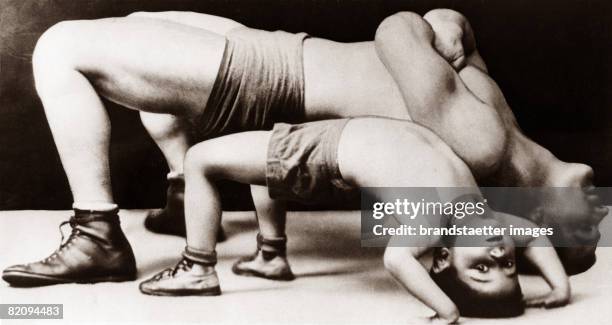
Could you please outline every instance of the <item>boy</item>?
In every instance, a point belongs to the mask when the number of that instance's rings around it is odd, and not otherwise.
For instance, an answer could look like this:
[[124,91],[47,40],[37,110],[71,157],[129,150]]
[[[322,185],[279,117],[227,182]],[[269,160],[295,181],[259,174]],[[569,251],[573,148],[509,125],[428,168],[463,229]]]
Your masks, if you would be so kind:
[[[218,192],[214,184],[215,180],[226,179],[256,185],[267,185],[272,199],[315,201],[332,198],[338,191],[361,187],[454,187],[471,188],[471,194],[477,193],[476,184],[468,168],[438,137],[428,130],[406,121],[376,118],[361,118],[349,120],[329,120],[298,125],[276,124],[273,131],[257,131],[240,133],[205,141],[190,149],[185,161],[187,245],[182,259],[175,267],[164,270],[140,285],[142,293],[157,295],[217,295],[221,293],[214,266],[216,262],[216,236],[221,216]],[[483,242],[484,248],[446,247],[432,249],[441,246],[442,238],[428,237],[422,248],[403,247],[386,249],[385,264],[392,274],[413,294],[436,312],[438,316],[450,322],[456,322],[460,312],[473,316],[512,316],[522,312],[522,300],[514,263],[514,244],[510,238],[497,236]],[[552,247],[533,248],[535,242],[519,242],[530,247],[525,249],[525,256],[535,264],[553,289],[546,299],[546,306],[564,305],[569,300],[569,285],[562,266]],[[280,207],[270,204],[271,209],[259,207],[261,214],[260,227],[262,258],[270,260],[276,258],[278,266],[288,265],[285,256],[285,236],[272,224],[261,221],[279,213]],[[469,303],[480,304],[491,301],[485,311],[470,308]],[[496,224],[505,224],[507,216],[485,219]],[[466,268],[467,263],[480,260],[486,261]],[[433,262],[418,262],[427,257],[433,257]],[[473,298],[470,302],[462,303],[469,298]],[[431,277],[426,269],[433,271]],[[264,198],[257,193],[256,198]]]

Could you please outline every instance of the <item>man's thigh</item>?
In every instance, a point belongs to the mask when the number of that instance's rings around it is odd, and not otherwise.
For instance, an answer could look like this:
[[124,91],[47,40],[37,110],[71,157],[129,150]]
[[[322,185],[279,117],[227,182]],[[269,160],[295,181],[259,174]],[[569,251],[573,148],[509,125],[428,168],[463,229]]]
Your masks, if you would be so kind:
[[67,49],[75,68],[87,77],[100,95],[131,108],[147,111],[180,115],[196,115],[203,109],[217,75],[226,42],[223,36],[198,28],[156,19],[136,17],[126,17],[84,21],[76,21],[65,24],[71,37],[70,45]]

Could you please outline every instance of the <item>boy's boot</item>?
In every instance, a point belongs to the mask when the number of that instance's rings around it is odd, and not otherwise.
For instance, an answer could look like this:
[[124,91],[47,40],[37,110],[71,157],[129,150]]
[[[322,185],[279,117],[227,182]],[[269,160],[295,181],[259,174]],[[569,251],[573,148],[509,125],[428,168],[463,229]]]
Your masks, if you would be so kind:
[[236,275],[253,276],[274,280],[289,281],[296,279],[291,269],[286,256],[287,239],[285,236],[277,238],[265,238],[259,234],[257,236],[257,250],[254,255],[242,258],[233,265],[232,270]]
[[217,263],[216,252],[201,251],[187,247],[183,253],[183,257],[174,267],[168,268],[158,273],[149,279],[141,283],[139,288],[142,293],[150,295],[167,296],[185,296],[190,295],[213,296],[220,295],[221,291],[217,274],[213,266]]

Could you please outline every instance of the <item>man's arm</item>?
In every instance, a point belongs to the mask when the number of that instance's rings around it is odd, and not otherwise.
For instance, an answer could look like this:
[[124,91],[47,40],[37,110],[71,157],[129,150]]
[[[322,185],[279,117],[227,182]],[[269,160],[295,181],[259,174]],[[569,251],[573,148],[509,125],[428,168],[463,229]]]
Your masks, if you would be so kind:
[[467,163],[479,179],[496,170],[506,151],[507,133],[502,120],[497,111],[472,93],[466,86],[456,71],[437,51],[433,46],[435,34],[430,24],[418,15],[406,12],[402,12],[386,18],[377,29],[375,43],[378,56],[398,85],[410,114],[414,121],[431,129],[436,133]]
[[[414,296],[436,312],[438,317],[442,318],[450,323],[456,323],[460,316],[457,308],[453,302],[435,283],[431,278],[427,270],[418,260],[418,258],[431,250],[431,247],[392,247],[388,246],[385,251],[384,258],[385,266],[394,278],[398,281]],[[391,238],[390,245],[398,238]]]
[[477,68],[486,73],[487,69],[486,64],[479,54],[476,47],[476,42],[473,31],[469,22],[461,13],[448,9],[434,9],[425,14],[423,17],[431,26],[435,34],[434,46],[440,55],[458,71],[462,70],[465,66],[470,65]]
[[477,48],[473,30],[467,18],[457,11],[446,9],[435,9],[422,16],[431,26],[434,31],[434,46],[437,51],[457,72],[463,82],[472,94],[488,105],[496,109],[502,118],[506,129],[516,129],[518,126],[515,118],[501,91],[494,80],[488,74],[487,67]]

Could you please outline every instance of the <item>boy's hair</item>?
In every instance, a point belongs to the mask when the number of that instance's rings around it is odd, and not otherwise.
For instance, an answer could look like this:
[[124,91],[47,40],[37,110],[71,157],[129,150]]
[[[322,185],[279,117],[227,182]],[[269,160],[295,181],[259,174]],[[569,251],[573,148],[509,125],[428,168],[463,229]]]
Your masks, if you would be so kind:
[[489,318],[508,317],[515,317],[524,313],[525,309],[521,288],[518,283],[512,291],[508,293],[485,293],[475,290],[459,279],[456,269],[451,266],[438,273],[432,271],[430,275],[434,281],[441,289],[455,304],[459,311],[460,315],[467,317]]

